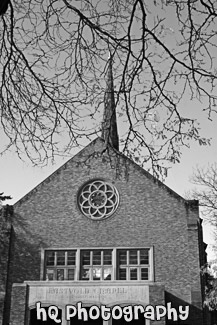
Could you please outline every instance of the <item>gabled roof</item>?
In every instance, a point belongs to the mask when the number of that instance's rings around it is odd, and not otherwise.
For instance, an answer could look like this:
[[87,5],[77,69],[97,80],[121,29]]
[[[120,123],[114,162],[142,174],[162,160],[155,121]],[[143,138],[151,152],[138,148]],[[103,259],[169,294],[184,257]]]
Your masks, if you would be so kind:
[[[15,203],[14,206],[21,204],[22,202],[26,200],[33,194],[39,190],[40,190],[43,185],[61,172],[61,170],[65,169],[67,164],[72,163],[78,164],[81,157],[84,156],[85,151],[90,152],[91,145],[92,146],[96,146],[98,141],[100,147],[102,148],[101,153],[102,153],[107,150],[106,149],[106,145],[105,140],[99,137],[98,137],[91,142],[84,148],[74,156],[71,158],[44,180],[40,183],[33,189],[29,192],[22,198]],[[145,176],[151,180],[158,186],[163,188],[164,189],[171,195],[189,206],[192,206],[192,208],[197,205],[195,201],[196,200],[190,201],[186,200],[162,182],[156,178],[147,171],[133,161],[122,153],[110,146],[109,147],[112,151],[113,149],[113,153],[124,159],[136,169]],[[92,157],[94,157],[94,153],[93,151]],[[91,155],[90,153],[90,157],[91,159]]]

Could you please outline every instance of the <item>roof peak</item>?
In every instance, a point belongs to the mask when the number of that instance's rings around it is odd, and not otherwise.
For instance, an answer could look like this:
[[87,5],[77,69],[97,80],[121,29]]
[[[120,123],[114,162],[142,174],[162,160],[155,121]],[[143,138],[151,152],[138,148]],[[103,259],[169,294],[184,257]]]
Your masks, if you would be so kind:
[[116,108],[114,92],[113,74],[112,69],[112,57],[111,53],[109,53],[108,64],[108,66],[106,74],[106,87],[104,101],[104,110],[102,126],[102,138],[113,147],[118,150],[119,150],[119,140],[117,128],[116,115]]

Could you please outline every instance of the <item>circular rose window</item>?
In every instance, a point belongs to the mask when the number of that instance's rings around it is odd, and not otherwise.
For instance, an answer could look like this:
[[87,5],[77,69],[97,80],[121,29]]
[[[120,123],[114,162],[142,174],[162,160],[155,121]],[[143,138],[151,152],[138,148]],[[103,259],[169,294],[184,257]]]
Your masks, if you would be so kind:
[[119,200],[119,196],[117,190],[113,185],[101,180],[94,180],[84,185],[80,191],[78,195],[78,204],[81,211],[84,215],[92,219],[103,219],[108,217],[114,213],[117,208]]

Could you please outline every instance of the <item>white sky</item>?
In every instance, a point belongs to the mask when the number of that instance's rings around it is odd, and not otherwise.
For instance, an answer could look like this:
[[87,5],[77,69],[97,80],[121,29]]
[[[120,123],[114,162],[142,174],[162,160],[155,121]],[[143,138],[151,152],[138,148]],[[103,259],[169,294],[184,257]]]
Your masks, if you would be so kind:
[[[216,162],[217,152],[217,117],[213,116],[213,121],[209,121],[203,113],[196,106],[194,106],[190,102],[186,110],[192,113],[187,115],[195,115],[200,122],[201,130],[201,134],[206,137],[211,139],[211,145],[204,146],[200,146],[192,141],[190,148],[182,147],[182,153],[181,162],[171,166],[168,173],[168,176],[165,182],[169,187],[182,196],[195,185],[190,184],[189,179],[193,172],[193,168],[197,166],[208,166],[209,163]],[[44,167],[33,167],[27,159],[22,162],[14,152],[8,152],[1,157],[0,162],[0,192],[4,192],[6,195],[10,195],[14,198],[6,203],[13,204],[20,199],[42,181],[58,168],[66,161],[75,155],[80,149],[72,150],[71,156],[65,157],[57,157],[54,163]],[[182,116],[186,116],[184,112]]]

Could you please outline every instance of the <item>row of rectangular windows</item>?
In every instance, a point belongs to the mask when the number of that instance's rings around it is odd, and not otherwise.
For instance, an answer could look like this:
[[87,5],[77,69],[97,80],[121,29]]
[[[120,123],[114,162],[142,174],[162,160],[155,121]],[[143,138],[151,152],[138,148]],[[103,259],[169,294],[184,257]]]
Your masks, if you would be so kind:
[[[61,250],[57,251],[51,250],[46,251],[45,256],[45,278],[48,280],[57,280],[61,281],[68,280],[75,281],[73,280],[96,281],[125,280],[150,280],[150,249],[145,248],[143,249],[118,249],[114,255],[113,249],[106,249],[102,250],[96,249],[91,249],[79,250],[79,257],[77,250]],[[78,258],[80,262],[76,262]],[[114,273],[114,267],[115,265],[115,272]]]

